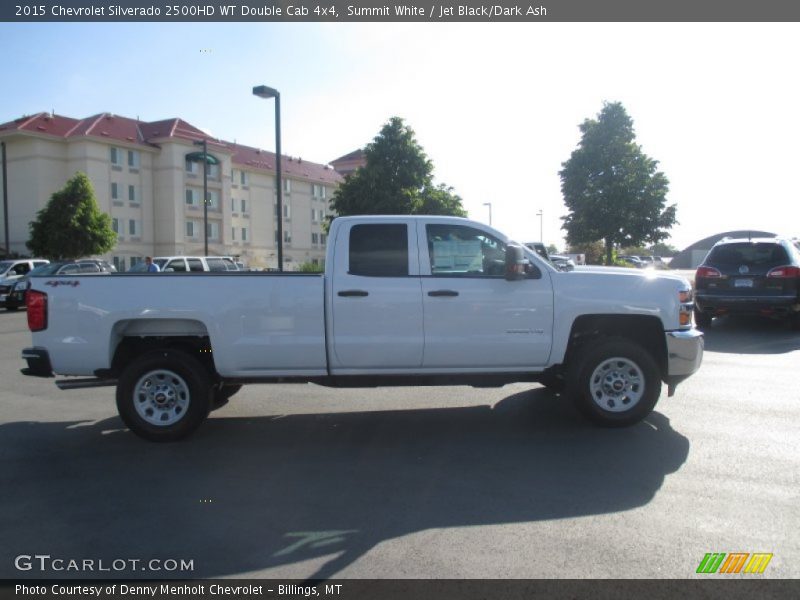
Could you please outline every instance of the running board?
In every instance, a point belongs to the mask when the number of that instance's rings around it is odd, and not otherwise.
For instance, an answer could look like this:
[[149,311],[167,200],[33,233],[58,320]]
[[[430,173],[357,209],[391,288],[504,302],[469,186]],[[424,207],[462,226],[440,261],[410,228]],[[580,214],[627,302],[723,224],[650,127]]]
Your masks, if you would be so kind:
[[62,390],[68,390],[100,387],[113,386],[117,385],[117,379],[83,378],[80,379],[68,379],[56,380],[55,383],[58,388]]

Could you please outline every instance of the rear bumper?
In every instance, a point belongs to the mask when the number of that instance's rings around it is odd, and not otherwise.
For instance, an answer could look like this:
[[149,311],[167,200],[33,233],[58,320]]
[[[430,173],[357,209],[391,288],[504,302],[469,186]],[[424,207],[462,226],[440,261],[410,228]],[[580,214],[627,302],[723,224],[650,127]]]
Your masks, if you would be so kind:
[[665,379],[669,388],[669,396],[673,393],[676,385],[696,372],[702,363],[704,348],[704,341],[703,334],[695,329],[683,330],[666,332],[668,366],[667,367],[668,372]]
[[787,314],[791,314],[800,310],[800,298],[795,294],[790,295],[758,296],[711,295],[697,294],[695,301],[697,309],[703,312],[713,313],[722,312],[757,314],[763,312],[769,312]]
[[35,347],[33,348],[27,348],[22,351],[22,357],[27,363],[28,367],[20,371],[25,375],[41,377],[53,377],[53,371],[48,352],[45,348]]

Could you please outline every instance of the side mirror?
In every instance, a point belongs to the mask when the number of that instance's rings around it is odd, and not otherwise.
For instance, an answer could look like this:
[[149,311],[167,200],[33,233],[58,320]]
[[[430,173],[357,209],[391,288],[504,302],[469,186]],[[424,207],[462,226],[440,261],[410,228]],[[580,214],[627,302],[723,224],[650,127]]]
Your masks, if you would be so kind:
[[506,247],[505,260],[505,280],[512,281],[521,280],[526,278],[526,267],[528,263],[524,256],[524,252],[520,246],[510,244]]

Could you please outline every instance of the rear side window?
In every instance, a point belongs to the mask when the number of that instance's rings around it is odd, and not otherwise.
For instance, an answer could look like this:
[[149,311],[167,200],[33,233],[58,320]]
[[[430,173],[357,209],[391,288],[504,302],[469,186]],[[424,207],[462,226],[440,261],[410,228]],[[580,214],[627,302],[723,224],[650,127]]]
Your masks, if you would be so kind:
[[206,261],[208,265],[210,271],[215,272],[226,271],[227,269],[225,263],[222,259],[216,258],[207,258]]
[[381,277],[400,277],[409,275],[408,234],[406,224],[364,224],[355,226],[350,230],[349,274],[354,275]]
[[188,259],[189,267],[189,272],[203,272],[204,268],[201,259],[195,259],[191,258]]
[[784,265],[789,262],[788,254],[781,244],[773,243],[734,243],[715,247],[710,254],[707,262],[713,265],[728,267],[736,267],[744,265],[751,267],[771,267]]

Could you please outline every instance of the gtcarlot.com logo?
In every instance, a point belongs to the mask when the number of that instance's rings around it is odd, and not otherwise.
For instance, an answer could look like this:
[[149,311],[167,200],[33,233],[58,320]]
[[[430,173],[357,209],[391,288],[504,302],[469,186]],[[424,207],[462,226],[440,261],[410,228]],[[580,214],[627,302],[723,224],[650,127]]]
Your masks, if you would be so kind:
[[19,571],[60,572],[84,572],[88,573],[99,572],[190,572],[194,570],[194,559],[166,559],[154,558],[150,559],[128,558],[105,559],[85,558],[80,559],[55,557],[49,555],[37,554],[35,555],[18,555],[14,561],[15,568]]
[[697,568],[696,572],[703,574],[763,574],[774,555],[770,553],[706,553],[703,559]]

